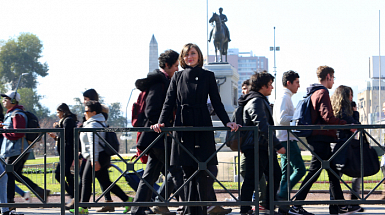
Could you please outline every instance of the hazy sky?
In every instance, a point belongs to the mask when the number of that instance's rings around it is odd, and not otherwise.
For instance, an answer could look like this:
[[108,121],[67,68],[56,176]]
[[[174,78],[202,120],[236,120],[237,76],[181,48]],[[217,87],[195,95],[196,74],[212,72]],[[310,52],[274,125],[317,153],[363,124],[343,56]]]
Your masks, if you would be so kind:
[[[37,1],[1,1],[0,14],[0,39],[5,40],[18,35],[22,32],[29,32],[37,35],[44,45],[42,62],[47,62],[49,66],[49,75],[39,80],[38,93],[44,96],[42,103],[53,112],[59,103],[74,104],[73,97],[81,97],[84,89],[95,88],[107,103],[121,102],[124,112],[136,79],[145,77],[148,71],[149,42],[153,33],[158,43],[160,53],[167,49],[173,49],[179,52],[184,44],[191,42],[196,44],[201,48],[203,53],[207,54],[206,0],[187,1],[183,0],[107,1]],[[208,16],[217,11],[220,6],[228,19],[227,25],[230,30],[232,40],[229,44],[229,48],[237,48],[241,51],[251,51],[258,56],[266,56],[269,60],[269,71],[273,73],[273,53],[268,48],[274,44],[273,26],[276,26],[276,45],[282,48],[276,55],[277,75],[277,89],[281,90],[281,77],[283,72],[291,69],[300,73],[300,87],[297,100],[309,84],[317,82],[315,71],[318,66],[325,65],[333,67],[336,71],[334,88],[342,84],[352,86],[355,91],[363,89],[368,78],[369,57],[379,55],[379,9],[382,13],[382,49],[384,53],[385,17],[385,4],[383,0],[359,1],[350,0],[342,1],[302,1],[208,0]],[[130,102],[136,100],[138,93],[136,89]],[[210,54],[214,54],[212,42],[209,47]]]

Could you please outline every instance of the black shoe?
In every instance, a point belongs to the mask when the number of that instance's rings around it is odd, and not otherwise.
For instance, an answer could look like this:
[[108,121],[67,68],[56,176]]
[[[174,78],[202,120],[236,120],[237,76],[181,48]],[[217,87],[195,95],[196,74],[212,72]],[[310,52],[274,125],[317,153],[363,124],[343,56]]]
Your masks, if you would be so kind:
[[315,215],[312,213],[307,212],[304,208],[300,207],[297,207],[293,206],[293,208],[292,206],[288,212],[288,214],[299,215]]
[[339,213],[337,214],[344,214],[346,215],[351,214],[357,212],[361,209],[361,207],[357,205],[347,205],[349,206],[340,207],[339,209]]

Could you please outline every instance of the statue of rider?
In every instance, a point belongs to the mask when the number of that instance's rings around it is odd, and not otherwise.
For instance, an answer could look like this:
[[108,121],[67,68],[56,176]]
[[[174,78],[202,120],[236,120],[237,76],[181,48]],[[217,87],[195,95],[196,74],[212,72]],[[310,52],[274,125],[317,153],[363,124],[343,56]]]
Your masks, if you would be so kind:
[[[225,22],[229,21],[228,20],[226,15],[221,13],[223,12],[223,10],[222,6],[221,8],[220,6],[219,11],[220,15],[219,16],[221,20],[222,24],[223,29],[224,27],[225,34],[227,37],[229,42],[231,41],[230,36],[230,35],[229,31]],[[211,40],[213,29],[210,32],[210,36],[208,42],[212,41]]]

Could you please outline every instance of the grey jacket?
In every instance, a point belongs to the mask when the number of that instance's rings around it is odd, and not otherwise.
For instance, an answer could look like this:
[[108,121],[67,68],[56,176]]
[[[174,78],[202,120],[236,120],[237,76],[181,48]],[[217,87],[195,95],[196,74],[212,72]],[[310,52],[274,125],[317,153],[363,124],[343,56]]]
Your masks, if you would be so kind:
[[[95,134],[94,136],[92,132],[82,132],[80,135],[81,144],[82,156],[86,159],[91,159],[91,162],[96,161],[98,161],[99,156],[99,152],[104,151],[103,147],[99,144],[105,145],[104,143],[99,141],[99,137]],[[105,118],[102,113],[100,113],[96,115],[87,120],[83,125],[84,128],[103,128],[103,127],[98,121],[102,123],[105,127],[106,126],[105,122]],[[105,132],[97,132],[104,138],[105,138]],[[93,151],[94,149],[95,147],[95,152]],[[95,158],[94,156],[95,153]]]

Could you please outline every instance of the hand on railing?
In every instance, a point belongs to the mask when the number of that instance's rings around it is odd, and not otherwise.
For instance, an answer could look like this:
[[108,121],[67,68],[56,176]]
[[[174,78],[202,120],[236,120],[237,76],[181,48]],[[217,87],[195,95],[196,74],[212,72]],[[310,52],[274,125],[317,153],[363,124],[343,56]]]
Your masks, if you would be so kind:
[[234,130],[236,132],[237,131],[239,127],[243,127],[241,125],[237,124],[234,122],[229,122],[225,125],[230,128],[231,128],[232,133]]
[[159,123],[157,124],[152,125],[149,127],[155,131],[155,132],[160,133],[161,131],[161,127],[165,127],[165,124],[164,123],[160,124]]
[[279,154],[285,154],[286,153],[286,149],[283,147],[281,148],[277,151]]

